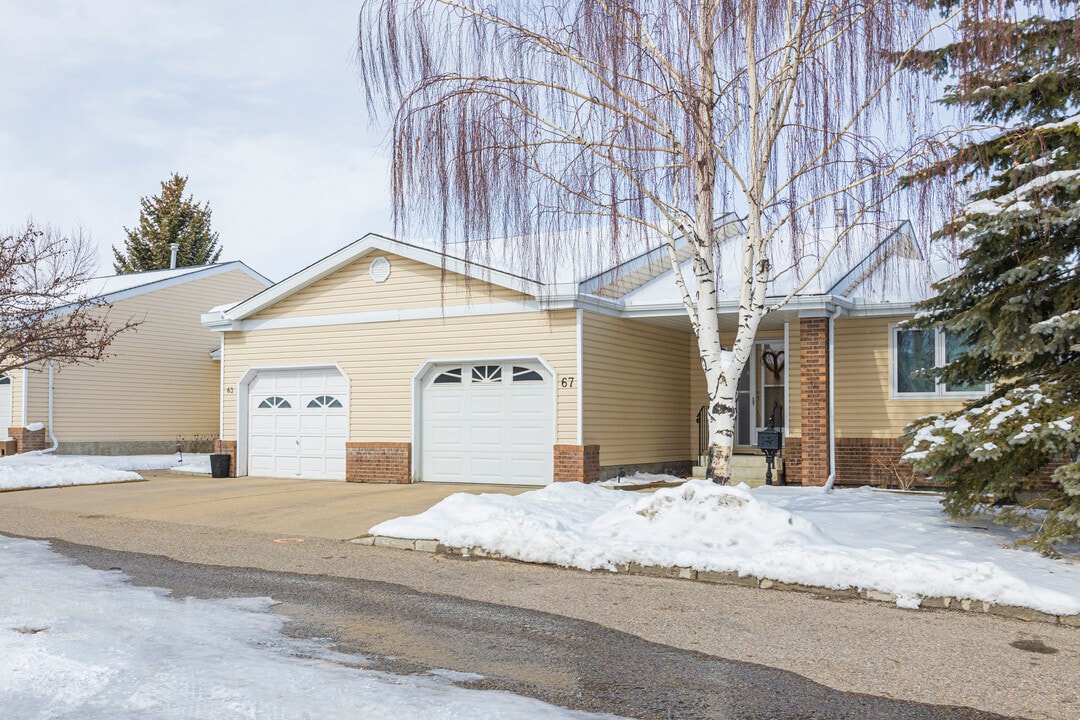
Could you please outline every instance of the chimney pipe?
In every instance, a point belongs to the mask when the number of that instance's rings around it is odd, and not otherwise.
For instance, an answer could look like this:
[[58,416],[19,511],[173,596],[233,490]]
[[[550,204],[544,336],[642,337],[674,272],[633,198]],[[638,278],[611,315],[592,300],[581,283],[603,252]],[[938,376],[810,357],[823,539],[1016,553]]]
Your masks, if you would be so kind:
[[848,220],[846,204],[839,204],[834,207],[835,224],[837,228],[845,228],[848,224]]
[[175,269],[177,265],[177,257],[178,253],[179,245],[178,243],[169,243],[170,251],[170,269]]

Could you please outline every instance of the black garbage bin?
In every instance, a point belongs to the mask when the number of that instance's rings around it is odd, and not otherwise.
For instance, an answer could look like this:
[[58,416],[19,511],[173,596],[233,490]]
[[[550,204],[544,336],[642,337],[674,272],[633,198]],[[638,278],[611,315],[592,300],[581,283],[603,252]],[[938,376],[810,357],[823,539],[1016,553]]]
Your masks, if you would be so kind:
[[225,478],[229,477],[230,466],[231,462],[231,455],[227,454],[210,454],[211,474],[213,478]]

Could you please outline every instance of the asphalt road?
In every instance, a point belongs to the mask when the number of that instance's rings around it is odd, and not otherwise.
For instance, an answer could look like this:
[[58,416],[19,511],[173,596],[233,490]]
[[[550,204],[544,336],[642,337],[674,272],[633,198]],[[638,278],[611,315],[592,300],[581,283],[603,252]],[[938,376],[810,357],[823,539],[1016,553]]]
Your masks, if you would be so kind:
[[[675,698],[733,718],[737,709],[776,713],[773,717],[846,717],[836,711],[868,702],[904,717],[951,717],[941,706],[959,706],[1036,720],[1080,720],[1080,628],[954,611],[901,609],[887,604],[719,584],[565,569],[493,560],[456,558],[342,542],[366,531],[373,523],[428,504],[454,489],[258,479],[220,481],[147,472],[150,482],[0,493],[0,534],[55,540],[121,553],[114,556],[92,549],[77,551],[100,567],[125,566],[142,582],[208,595],[269,595],[283,602],[279,609],[294,618],[293,633],[335,637],[344,649],[400,658],[399,667],[445,667],[471,670],[522,692],[585,708],[594,696],[617,704],[605,710],[631,713],[618,698],[644,698],[629,705],[665,718],[663,698]],[[889,717],[862,710],[848,717]],[[748,697],[762,703],[760,708],[740,704]]]
[[397,673],[423,672],[436,667],[481,674],[485,679],[466,684],[471,687],[506,690],[569,708],[647,719],[810,719],[974,719],[1006,717],[966,708],[926,705],[833,690],[790,672],[666,646],[592,623],[546,613],[418,591],[393,583],[179,562],[159,556],[116,551],[56,541],[53,549],[90,568],[123,570],[135,584],[170,588],[174,595],[207,598],[270,596],[281,603],[274,609],[290,618],[285,631],[294,636],[331,638],[343,652],[364,654],[375,659],[375,668]]

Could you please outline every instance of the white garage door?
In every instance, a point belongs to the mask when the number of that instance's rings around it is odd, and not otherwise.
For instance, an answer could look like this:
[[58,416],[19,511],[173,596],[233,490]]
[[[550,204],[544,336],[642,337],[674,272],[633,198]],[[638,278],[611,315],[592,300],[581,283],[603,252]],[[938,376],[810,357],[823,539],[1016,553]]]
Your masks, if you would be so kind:
[[278,477],[300,477],[318,479],[345,479],[345,444],[348,431],[347,380],[335,369],[305,369],[301,370],[260,370],[249,386],[248,474]]
[[0,373],[0,438],[6,437],[8,429],[12,423],[11,411],[12,413],[12,388],[10,376],[6,373]]
[[553,382],[545,369],[537,363],[515,362],[446,365],[433,368],[424,381],[421,415],[421,479],[425,481],[543,485],[552,482],[553,448]]

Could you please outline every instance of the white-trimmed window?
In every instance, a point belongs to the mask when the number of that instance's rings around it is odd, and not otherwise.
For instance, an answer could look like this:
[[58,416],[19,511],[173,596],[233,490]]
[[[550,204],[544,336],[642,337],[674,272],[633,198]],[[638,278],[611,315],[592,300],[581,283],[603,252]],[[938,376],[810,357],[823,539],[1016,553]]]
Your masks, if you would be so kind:
[[891,396],[896,399],[911,399],[945,397],[975,397],[986,393],[987,385],[959,385],[940,382],[932,376],[920,376],[918,372],[936,367],[942,367],[955,360],[966,351],[967,345],[958,337],[946,332],[929,329],[910,329],[895,325],[890,325],[890,362]]

